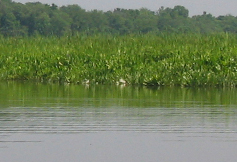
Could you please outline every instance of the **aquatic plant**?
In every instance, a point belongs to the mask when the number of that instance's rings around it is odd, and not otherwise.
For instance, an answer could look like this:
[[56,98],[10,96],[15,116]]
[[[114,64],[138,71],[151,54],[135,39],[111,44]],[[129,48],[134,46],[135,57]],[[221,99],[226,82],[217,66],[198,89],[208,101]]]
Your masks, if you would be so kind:
[[187,35],[183,34],[169,34],[151,35],[153,34],[139,35],[116,36],[110,35],[97,35],[89,36],[83,35],[59,37],[39,37],[17,38],[0,38],[0,80],[29,80],[45,82],[60,82],[77,83],[102,84],[115,84],[119,82],[121,78],[128,84],[136,85],[157,86],[224,86],[228,87],[232,86],[236,86],[237,76],[237,39],[236,35],[231,35],[223,33],[209,35],[191,34]]

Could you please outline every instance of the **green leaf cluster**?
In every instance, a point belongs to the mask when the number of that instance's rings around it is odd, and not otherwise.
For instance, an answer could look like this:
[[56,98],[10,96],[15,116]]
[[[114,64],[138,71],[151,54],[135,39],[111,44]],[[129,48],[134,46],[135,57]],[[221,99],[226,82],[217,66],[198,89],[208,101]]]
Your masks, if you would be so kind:
[[230,15],[215,17],[204,11],[202,15],[196,15],[189,18],[189,11],[183,6],[176,6],[173,8],[167,8],[161,7],[156,12],[145,8],[137,9],[125,9],[117,8],[112,11],[101,11],[97,10],[87,11],[79,6],[77,5],[71,5],[58,7],[56,4],[43,4],[39,2],[31,2],[23,4],[14,2],[9,0],[2,0],[0,3],[0,34],[4,36],[34,36],[38,35],[47,36],[56,35],[54,36],[75,35],[79,33],[85,33],[89,35],[101,33],[105,34],[124,35],[128,34],[163,33],[199,33],[206,34],[220,32],[224,32],[237,33],[237,17]]
[[44,82],[49,82],[99,84],[124,84],[154,86],[208,86],[235,87],[237,84],[237,36],[224,33],[206,35],[198,34],[163,34],[158,36],[153,34],[131,35],[120,36],[108,35],[83,35],[56,37],[46,37],[8,38],[0,37],[0,80],[32,80]]

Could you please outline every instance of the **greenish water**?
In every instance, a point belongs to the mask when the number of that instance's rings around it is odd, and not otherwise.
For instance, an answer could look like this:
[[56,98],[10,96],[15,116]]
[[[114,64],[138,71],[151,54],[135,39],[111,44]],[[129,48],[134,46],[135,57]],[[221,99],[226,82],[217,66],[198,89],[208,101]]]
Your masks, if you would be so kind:
[[165,87],[150,89],[145,87],[96,85],[94,86],[45,84],[10,82],[2,82],[0,85],[0,153],[2,161],[62,161],[105,162],[110,161],[117,162],[132,161],[141,162],[148,161],[152,162],[163,161],[181,162],[196,161],[221,162],[225,161],[232,162],[236,161],[237,137],[237,89],[199,88],[173,88]]

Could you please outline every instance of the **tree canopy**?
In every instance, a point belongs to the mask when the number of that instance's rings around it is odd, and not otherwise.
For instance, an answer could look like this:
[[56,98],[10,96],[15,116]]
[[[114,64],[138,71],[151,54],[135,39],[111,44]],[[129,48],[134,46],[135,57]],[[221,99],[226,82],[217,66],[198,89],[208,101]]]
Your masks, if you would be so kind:
[[25,4],[14,2],[10,0],[0,0],[0,35],[9,36],[28,36],[41,35],[45,36],[54,35],[59,36],[71,34],[72,35],[79,33],[83,33],[92,34],[97,33],[124,34],[138,33],[140,34],[152,32],[157,33],[169,32],[180,33],[203,33],[203,34],[219,32],[224,32],[237,33],[237,17],[229,15],[215,17],[211,14],[205,12],[201,15],[189,16],[189,11],[183,6],[176,6],[173,8],[166,7],[168,8],[161,7],[156,11],[151,11],[145,8],[137,9],[125,9],[117,8],[112,11],[106,11],[106,12],[97,10],[87,11],[79,6],[77,5],[70,5],[58,7],[56,4],[43,4],[39,2],[30,2]]

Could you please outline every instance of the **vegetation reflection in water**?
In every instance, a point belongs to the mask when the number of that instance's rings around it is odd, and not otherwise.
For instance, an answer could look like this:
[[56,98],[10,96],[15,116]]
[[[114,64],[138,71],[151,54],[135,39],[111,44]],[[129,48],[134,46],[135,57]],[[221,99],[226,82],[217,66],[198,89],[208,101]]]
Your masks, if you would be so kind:
[[164,87],[153,89],[142,87],[126,86],[128,87],[99,85],[89,86],[75,85],[37,84],[33,83],[5,82],[0,84],[0,122],[1,120],[0,132],[4,133],[11,132],[51,133],[55,132],[60,133],[90,132],[103,131],[127,131],[160,132],[195,133],[195,132],[212,133],[227,133],[231,134],[236,133],[236,128],[235,124],[237,121],[236,115],[237,111],[236,107],[237,103],[236,98],[237,93],[236,89],[231,89],[203,88],[199,89],[183,88],[172,88]]

